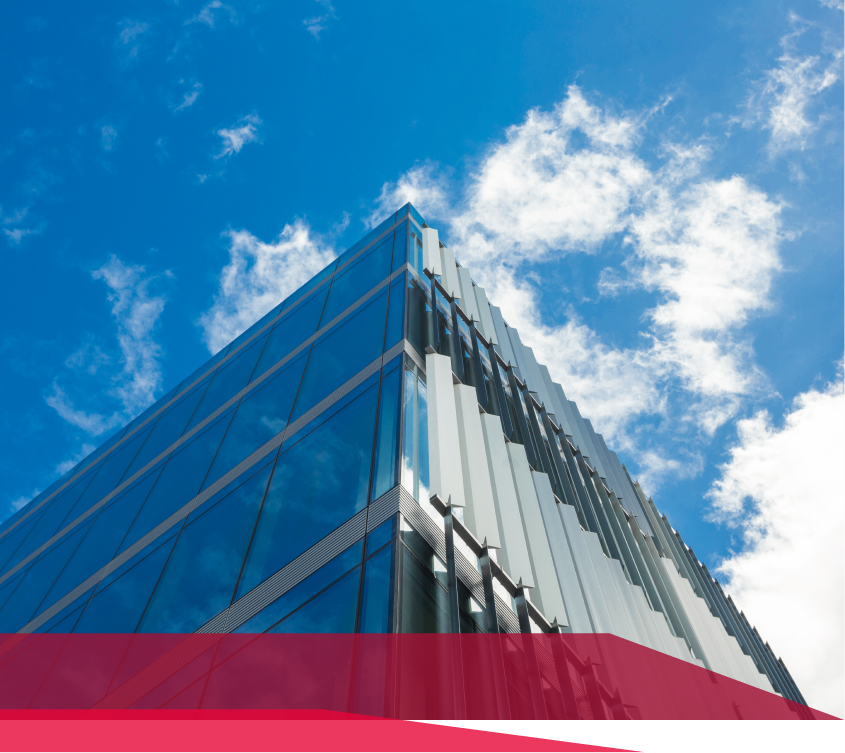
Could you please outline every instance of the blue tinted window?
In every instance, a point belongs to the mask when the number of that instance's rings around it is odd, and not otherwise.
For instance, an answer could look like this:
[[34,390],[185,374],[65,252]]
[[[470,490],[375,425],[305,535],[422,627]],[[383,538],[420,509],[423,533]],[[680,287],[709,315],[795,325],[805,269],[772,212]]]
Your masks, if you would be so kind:
[[393,547],[387,547],[366,561],[365,566],[360,632],[373,633],[388,633],[389,621],[390,589]]
[[422,228],[423,224],[425,224],[424,220],[416,209],[412,204],[407,204],[411,216],[418,224]]
[[194,388],[160,417],[127,471],[125,478],[129,478],[154,458],[169,447],[181,436],[204,393],[208,385],[208,379]]
[[391,214],[380,224],[341,255],[338,260],[338,270],[363,249],[382,235],[394,224],[395,215]]
[[175,542],[175,535],[163,542],[154,541],[151,547],[152,551],[141,559],[133,561],[132,566],[115,579],[109,581],[107,585],[102,582],[74,628],[74,632],[105,633],[129,633],[134,632]]
[[234,352],[242,344],[268,324],[282,309],[284,303],[280,303],[232,341],[230,348],[230,352]]
[[369,556],[386,544],[392,539],[395,534],[394,529],[394,524],[396,516],[395,515],[367,534],[367,556]]
[[261,504],[271,469],[268,465],[188,524],[181,533],[138,629],[142,632],[193,632],[225,608],[229,606]]
[[239,596],[253,588],[366,506],[375,420],[377,390],[373,387],[310,433],[289,447],[283,446],[259,520],[238,590]]
[[202,484],[232,416],[231,411],[207,428],[197,437],[170,457],[152,491],[142,507],[125,538],[119,551],[124,550],[158,525],[198,494]]
[[397,473],[399,446],[399,421],[401,390],[402,369],[397,367],[382,377],[376,459],[373,481],[373,499],[377,498],[398,484]]
[[[13,558],[15,552],[20,545],[22,541],[26,538],[45,512],[46,506],[45,508],[36,512],[27,520],[23,522],[5,537],[0,542],[0,565],[4,565],[12,559],[12,565],[23,557]],[[5,566],[0,572],[5,572]]]
[[332,275],[337,265],[337,260],[334,260],[326,267],[300,288],[288,297],[284,302],[284,306],[289,306],[297,304],[305,295],[315,290],[328,278]]
[[84,607],[84,604],[79,606],[61,620],[53,624],[43,632],[64,633],[68,633],[73,632],[74,627],[80,616]]
[[384,348],[385,352],[398,343],[404,337],[405,289],[405,279],[401,277],[391,286]]
[[0,611],[0,633],[16,632],[29,622],[37,608],[80,542],[88,526],[84,526],[55,544],[32,565]]
[[290,421],[294,420],[306,412],[379,356],[382,350],[386,311],[387,291],[383,291],[371,302],[339,326],[320,338],[313,346]]
[[248,347],[230,361],[222,365],[215,374],[198,407],[188,425],[187,430],[197,425],[225,403],[247,385],[262,351],[267,339],[267,334]]
[[274,633],[354,633],[360,578],[359,569],[357,568],[342,579],[294,612],[267,632]]
[[359,541],[297,585],[285,593],[252,618],[234,631],[244,633],[259,633],[263,632],[353,568],[360,566],[362,554],[362,542]]
[[57,601],[91,576],[113,559],[118,547],[161,472],[161,465],[145,475],[100,511],[86,535],[52,588],[46,600],[47,606]]
[[393,248],[393,236],[389,235],[376,246],[354,261],[351,266],[337,272],[333,280],[321,321],[321,327],[325,326],[389,275]]
[[83,609],[95,589],[91,589],[64,608],[33,631],[35,633],[58,632],[67,633],[71,632]]
[[204,363],[194,372],[179,385],[184,389],[191,386],[193,382],[201,376],[205,374],[223,359],[227,354],[231,348],[231,344],[225,346],[209,360]]
[[327,286],[304,302],[278,322],[270,334],[267,344],[256,367],[252,378],[255,379],[316,333],[329,288]]
[[278,372],[265,383],[252,392],[247,394],[239,406],[203,486],[209,486],[285,428],[307,358],[303,355]]

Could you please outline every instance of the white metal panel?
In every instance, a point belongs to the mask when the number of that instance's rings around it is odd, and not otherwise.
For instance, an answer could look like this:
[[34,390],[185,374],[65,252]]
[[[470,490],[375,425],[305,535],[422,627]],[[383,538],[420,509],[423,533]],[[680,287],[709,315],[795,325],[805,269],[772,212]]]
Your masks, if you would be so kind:
[[441,283],[446,290],[452,297],[460,299],[461,297],[460,285],[455,260],[454,252],[448,248],[444,247],[440,249],[441,267]]
[[539,370],[551,402],[551,406],[547,404],[547,411],[554,413],[555,419],[557,423],[563,430],[565,435],[572,437],[572,431],[569,424],[569,420],[564,410],[557,392],[554,387],[554,383],[546,365],[539,364]]
[[540,605],[545,616],[550,620],[557,618],[559,623],[570,625],[575,632],[591,632],[591,624],[581,596],[565,607],[549,542],[524,446],[516,443],[507,443],[506,448],[513,480],[535,577],[535,590],[539,598],[532,594],[533,601]]
[[461,306],[464,312],[478,322],[480,318],[472,282],[470,272],[466,267],[458,267],[457,271],[461,292]]
[[538,394],[541,402],[549,413],[555,413],[554,404],[548,391],[545,381],[542,376],[540,369],[532,348],[527,346],[523,345],[523,349],[530,374],[530,389]]
[[529,391],[537,392],[537,388],[531,384],[531,376],[519,334],[515,328],[509,326],[508,331],[512,349],[515,359],[515,365],[521,380],[527,384]]
[[501,356],[506,363],[515,364],[515,359],[508,335],[508,328],[505,324],[499,307],[495,306],[491,306],[490,311],[494,324],[496,332]]
[[613,622],[603,596],[601,586],[595,572],[584,536],[574,507],[564,504],[558,506],[558,510],[563,526],[587,606],[593,622],[595,632],[608,633],[615,633]]
[[625,639],[637,642],[637,637],[631,625],[609,569],[608,560],[603,551],[597,535],[588,531],[582,531],[582,536],[585,542],[589,556],[613,625],[614,634]]
[[484,288],[476,286],[474,291],[479,314],[480,323],[479,328],[486,339],[493,344],[498,344],[498,339],[489,304]]
[[490,547],[501,548],[498,523],[495,508],[479,411],[476,389],[468,385],[456,384],[453,388],[458,421],[457,422],[460,445],[460,460],[463,471],[465,510],[464,521],[470,530],[480,542],[486,541]]
[[573,558],[574,553],[571,549],[556,509],[557,505],[547,474],[532,471],[531,475],[556,571],[559,585],[570,619],[573,632],[598,632],[595,621],[590,619],[589,612]]
[[497,516],[499,524],[502,547],[500,559],[504,564],[506,570],[517,583],[521,577],[524,585],[534,589],[535,585],[527,545],[506,447],[500,417],[485,413],[480,418]]
[[451,498],[452,504],[465,506],[463,473],[461,463],[461,454],[454,394],[451,361],[449,357],[430,353],[426,355],[426,374],[428,405],[428,433],[430,472],[430,491],[432,495],[437,494],[445,503]]
[[437,230],[432,228],[422,228],[423,252],[423,259],[424,267],[436,275],[441,275],[441,260],[439,240]]

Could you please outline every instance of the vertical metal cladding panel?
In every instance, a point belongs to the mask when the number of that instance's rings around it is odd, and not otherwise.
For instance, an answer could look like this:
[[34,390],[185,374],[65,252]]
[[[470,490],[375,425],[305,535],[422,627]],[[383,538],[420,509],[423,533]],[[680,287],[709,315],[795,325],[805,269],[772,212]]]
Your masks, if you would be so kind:
[[456,266],[454,253],[451,249],[443,247],[440,252],[442,274],[441,281],[445,289],[452,297],[460,299],[461,297],[460,285]]
[[583,455],[587,455],[587,448],[581,435],[580,430],[575,421],[570,402],[566,397],[562,387],[558,384],[554,382],[554,387],[565,416],[566,416],[575,446],[581,449]]
[[537,391],[527,382],[530,378],[530,372],[527,364],[523,347],[518,331],[514,327],[509,327],[508,330],[511,346],[515,358],[515,362],[520,377],[522,381],[528,384],[529,391]]
[[575,566],[584,597],[594,626],[594,632],[601,633],[616,633],[613,622],[603,595],[601,586],[592,563],[583,530],[579,523],[575,508],[568,505],[558,505],[558,511]]
[[486,339],[494,345],[498,345],[498,338],[490,309],[490,306],[484,289],[476,286],[474,290],[479,314],[479,328]]
[[[642,530],[650,535],[654,535],[653,531],[643,505],[642,501],[633,486],[615,451],[609,450],[608,453],[612,463],[616,469],[622,482],[621,492],[628,502],[626,506],[635,516]],[[617,491],[618,495],[621,491]]]
[[423,258],[424,268],[428,269],[434,275],[442,275],[440,247],[439,245],[438,230],[431,228],[422,228],[423,242]]
[[602,479],[607,479],[607,474],[604,468],[597,450],[594,446],[585,421],[581,415],[576,403],[570,400],[570,405],[575,423],[577,423],[585,446],[581,448],[583,453],[589,456],[592,465]]
[[540,373],[551,401],[551,405],[547,405],[547,411],[554,413],[556,421],[563,430],[565,435],[569,436],[573,436],[568,417],[563,407],[559,396],[547,367],[541,364],[539,368]]
[[502,544],[501,561],[507,572],[517,583],[521,578],[523,585],[533,588],[536,586],[533,576],[529,554],[518,503],[500,419],[496,415],[484,414],[480,418],[497,516],[500,528],[500,540]]
[[624,494],[624,488],[620,486],[620,480],[611,462],[607,448],[602,436],[597,433],[589,420],[585,420],[588,430],[591,434],[591,439],[597,451],[601,458],[603,466],[607,474],[606,479],[609,486],[615,490],[622,489],[623,498],[626,503],[626,508],[629,508],[631,503],[627,499],[628,495]]
[[451,362],[450,357],[428,353],[426,357],[426,374],[428,405],[428,434],[430,465],[430,491],[432,495],[437,494],[445,503],[450,499],[456,505],[465,506],[463,474],[461,464],[461,452],[457,421]]
[[547,411],[554,414],[554,405],[532,348],[523,345],[523,348],[530,373],[530,389],[538,394]]
[[477,539],[482,542],[486,539],[489,546],[501,549],[499,526],[496,513],[480,417],[476,389],[467,385],[457,384],[453,386],[457,416],[458,433],[460,442],[460,460],[463,471],[465,510],[465,522]]
[[582,531],[582,535],[607,608],[613,625],[614,634],[631,641],[638,642],[638,637],[630,623],[625,607],[619,594],[610,571],[609,562],[602,549],[597,534],[590,532]]
[[531,476],[543,521],[564,602],[568,611],[573,632],[601,632],[595,619],[590,618],[591,613],[575,560],[576,553],[571,547],[557,511],[558,506],[547,474],[532,471]]
[[650,634],[638,609],[632,591],[633,587],[626,578],[621,565],[617,560],[607,559],[606,562],[627,617],[634,636],[633,640],[642,645],[657,650],[661,650],[660,644],[654,644]]
[[480,315],[478,309],[470,273],[468,269],[464,267],[458,267],[457,271],[461,293],[461,307],[465,313],[476,321],[480,321]]
[[491,316],[493,320],[498,342],[498,347],[500,354],[505,362],[511,364],[516,364],[508,333],[508,328],[505,324],[499,307],[491,305],[490,310]]
[[643,591],[639,586],[630,585],[630,590],[636,607],[640,615],[644,628],[648,634],[651,645],[654,649],[671,656],[678,658],[684,658],[678,655],[677,648],[673,641],[669,640],[670,634],[662,613],[654,612],[650,607]]
[[574,632],[591,632],[590,622],[580,593],[575,604],[568,604],[565,608],[550,546],[539,505],[524,447],[515,443],[508,443],[506,447],[511,472],[526,536],[527,543],[535,577],[535,587],[539,594],[539,598],[534,598],[535,603],[540,604],[546,617],[551,620],[556,618],[560,624],[569,624]]

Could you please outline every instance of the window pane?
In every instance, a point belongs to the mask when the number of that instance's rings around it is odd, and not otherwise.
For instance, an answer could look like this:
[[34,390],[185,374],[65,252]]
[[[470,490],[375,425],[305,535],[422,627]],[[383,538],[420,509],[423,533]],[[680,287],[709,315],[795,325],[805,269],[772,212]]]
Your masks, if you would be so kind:
[[203,489],[213,483],[286,427],[290,412],[307,358],[304,354],[275,375],[252,393],[248,393],[240,404],[210,471],[204,483]]
[[416,209],[411,203],[408,206],[412,218],[418,223],[421,228],[424,223],[424,220]]
[[59,577],[45,600],[45,607],[56,602],[113,559],[118,547],[161,472],[161,465],[149,472],[100,512],[93,524]]
[[101,583],[98,591],[88,604],[74,630],[77,633],[129,633],[134,632],[171,551],[176,538],[175,534],[162,543],[155,542],[153,551],[135,564],[123,574],[103,588]]
[[388,520],[367,534],[367,556],[369,556],[386,544],[395,536],[394,526],[396,519],[395,515]]
[[186,446],[170,457],[151,493],[145,502],[121,546],[119,551],[123,551],[162,522],[198,494],[198,493],[232,416],[232,411],[220,418]]
[[325,326],[390,274],[390,270],[393,246],[393,238],[391,234],[347,268],[339,271],[333,279],[327,302],[321,320],[321,326]]
[[192,383],[202,375],[207,373],[211,369],[225,357],[231,348],[231,344],[225,346],[219,351],[214,356],[204,363],[194,372],[182,382],[181,387],[185,388],[189,387]]
[[272,331],[253,375],[252,379],[255,379],[309,338],[316,333],[329,288],[326,286],[323,290],[319,291],[297,307],[294,311],[287,314],[284,319],[277,323]]
[[247,385],[262,351],[267,339],[267,335],[246,348],[242,353],[223,365],[215,374],[198,407],[188,425],[186,431],[195,426],[216,410]]
[[397,481],[396,474],[399,445],[399,413],[400,407],[402,370],[401,365],[382,378],[377,449],[372,499],[376,499],[396,485]]
[[194,632],[217,614],[229,606],[269,478],[271,468],[269,464],[185,527],[180,535],[139,627],[139,632]]
[[357,313],[317,341],[312,349],[293,412],[290,421],[298,418],[370,363],[381,354],[385,322],[387,291],[384,291]]
[[332,275],[337,265],[337,260],[334,260],[325,268],[286,299],[284,305],[290,305],[294,304],[311,291],[315,289],[328,278]]
[[405,304],[404,300],[405,284],[405,279],[400,277],[391,287],[387,321],[387,328],[384,347],[385,352],[403,339],[404,333],[404,312]]
[[[17,526],[15,530],[10,533],[0,541],[0,565],[4,566],[11,560],[10,566],[17,563],[24,555],[15,558],[14,553],[36,525],[46,510],[46,505],[43,509],[36,512],[27,520]],[[5,566],[0,570],[0,573],[5,572]]]
[[249,591],[365,507],[367,498],[375,422],[377,389],[371,388],[306,436],[288,448],[283,445],[252,543],[238,591],[239,596]]
[[189,420],[193,414],[208,385],[209,380],[205,380],[194,388],[176,404],[160,417],[127,471],[126,478],[130,478],[133,474],[142,468],[155,457],[173,444],[182,434]]
[[362,541],[359,541],[277,599],[259,613],[235,630],[240,633],[262,633],[283,618],[306,601],[337,580],[351,569],[360,566],[362,554]]
[[8,599],[0,612],[0,633],[9,633],[16,632],[30,621],[37,608],[80,542],[88,526],[82,527],[53,546],[32,565]]
[[437,582],[433,574],[426,568],[404,547],[400,547],[402,558],[401,633],[424,633],[449,632],[448,598],[446,590]]
[[392,267],[391,272],[395,271],[407,262],[407,249],[408,227],[408,223],[403,223],[400,227],[396,229]]
[[33,631],[33,633],[59,632],[64,633],[72,632],[74,626],[94,590],[92,587],[91,589],[81,596]]
[[270,633],[351,633],[355,631],[355,626],[360,576],[359,569],[357,568],[349,574],[269,630]]
[[360,632],[373,633],[387,633],[389,626],[389,619],[391,572],[393,547],[389,546],[365,562],[364,587],[362,601],[362,611]]

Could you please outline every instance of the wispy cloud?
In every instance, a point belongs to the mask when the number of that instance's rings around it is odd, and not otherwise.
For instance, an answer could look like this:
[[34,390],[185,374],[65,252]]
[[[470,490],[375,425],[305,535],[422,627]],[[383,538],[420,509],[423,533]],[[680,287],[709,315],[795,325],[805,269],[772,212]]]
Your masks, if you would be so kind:
[[[180,112],[193,106],[203,89],[202,84],[198,82],[194,82],[189,90],[183,93],[181,101],[177,104],[171,106],[171,110],[175,113]],[[184,84],[184,81],[180,81],[179,84]]]
[[313,35],[315,39],[319,40],[321,32],[325,31],[330,21],[337,19],[337,14],[330,0],[315,0],[323,8],[323,12],[315,16],[303,20],[303,24],[309,33]]
[[769,132],[768,152],[773,156],[792,150],[804,150],[810,143],[811,136],[820,128],[825,119],[820,100],[822,94],[842,79],[843,51],[841,47],[832,47],[825,34],[820,48],[815,55],[799,51],[799,44],[813,25],[793,13],[788,18],[792,30],[781,38],[782,55],[778,58],[776,67],[766,71],[763,77],[753,85],[745,105],[745,112],[738,120],[746,129],[758,125]]
[[382,187],[380,196],[375,200],[372,212],[363,221],[369,230],[378,225],[386,215],[409,201],[421,211],[436,216],[446,213],[449,187],[448,174],[432,161],[426,161],[408,170],[395,182],[385,182]]
[[44,232],[46,224],[42,219],[34,216],[30,210],[30,206],[23,206],[14,211],[11,215],[4,215],[0,206],[0,218],[2,218],[3,232],[10,246],[19,246],[29,237],[40,235]]
[[64,420],[93,436],[97,436],[129,419],[153,402],[162,380],[161,365],[162,350],[154,336],[166,299],[164,295],[152,293],[152,288],[158,279],[169,275],[147,275],[144,266],[128,265],[113,255],[107,264],[92,272],[93,279],[103,281],[108,289],[107,296],[116,330],[117,351],[111,352],[104,345],[87,342],[65,360],[66,370],[54,380],[45,400]]
[[233,23],[237,21],[237,14],[232,7],[221,2],[221,0],[214,0],[207,4],[195,15],[191,17],[184,22],[185,25],[196,24],[202,24],[214,29],[221,21],[228,20]]
[[228,128],[219,129],[216,133],[222,140],[221,151],[215,155],[215,159],[220,159],[240,152],[247,143],[261,143],[261,138],[257,128],[263,123],[255,113],[241,119],[234,125]]
[[845,639],[842,614],[845,609],[845,558],[841,544],[845,535],[845,512],[840,493],[845,483],[845,472],[841,455],[845,440],[845,394],[841,370],[837,380],[823,388],[800,393],[778,427],[765,410],[737,423],[737,442],[729,449],[730,457],[710,492],[713,519],[739,528],[744,547],[721,562],[718,570],[727,580],[727,589],[785,662],[811,705],[840,717],[845,716],[842,679]]
[[150,28],[148,23],[132,19],[124,19],[118,23],[118,32],[117,43],[121,56],[126,60],[133,60],[137,59],[139,55],[142,36],[148,32]]
[[297,219],[292,224],[285,225],[275,243],[265,243],[245,230],[230,230],[223,235],[228,241],[229,262],[221,271],[219,278],[219,289],[212,306],[198,320],[208,350],[214,353],[237,336],[317,273],[335,257],[336,253],[330,240],[314,233],[305,220]]
[[104,152],[110,152],[116,149],[118,144],[119,136],[117,128],[110,122],[100,126],[100,143],[101,147]]

